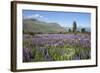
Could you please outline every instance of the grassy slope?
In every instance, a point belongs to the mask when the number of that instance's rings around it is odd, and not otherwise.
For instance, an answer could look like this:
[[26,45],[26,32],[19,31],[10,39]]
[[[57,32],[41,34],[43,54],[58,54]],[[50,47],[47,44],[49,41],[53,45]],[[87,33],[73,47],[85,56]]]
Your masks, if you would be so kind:
[[33,19],[35,20],[30,19],[26,19],[24,20],[23,21],[23,30],[26,32],[37,32],[50,33],[56,33],[61,32],[65,32],[67,31],[58,24],[56,23],[48,23],[37,20]]

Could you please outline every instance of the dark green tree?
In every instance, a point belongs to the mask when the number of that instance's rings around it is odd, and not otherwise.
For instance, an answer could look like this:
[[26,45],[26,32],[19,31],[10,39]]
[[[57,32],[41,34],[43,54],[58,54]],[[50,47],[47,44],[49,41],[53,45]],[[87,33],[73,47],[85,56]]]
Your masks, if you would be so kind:
[[77,31],[77,24],[75,20],[73,23],[73,33],[76,33]]
[[82,27],[81,32],[85,33],[83,32],[86,32],[85,28],[83,28]]
[[71,29],[69,28],[68,32],[71,32]]

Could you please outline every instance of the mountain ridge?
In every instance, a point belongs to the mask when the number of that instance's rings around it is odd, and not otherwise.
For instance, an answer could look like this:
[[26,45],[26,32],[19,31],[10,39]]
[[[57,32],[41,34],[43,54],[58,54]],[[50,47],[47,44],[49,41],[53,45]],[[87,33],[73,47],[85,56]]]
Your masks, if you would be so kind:
[[57,23],[49,23],[35,19],[23,19],[23,28],[24,32],[28,32],[41,33],[53,33],[66,32],[66,30]]

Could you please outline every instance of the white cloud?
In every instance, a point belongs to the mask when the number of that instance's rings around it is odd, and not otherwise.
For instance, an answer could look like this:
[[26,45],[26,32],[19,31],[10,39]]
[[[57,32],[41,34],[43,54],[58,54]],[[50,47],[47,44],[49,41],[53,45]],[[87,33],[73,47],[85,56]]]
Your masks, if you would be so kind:
[[33,14],[35,15],[30,15],[23,18],[28,19],[35,18],[39,19],[44,18],[44,17],[38,14]]

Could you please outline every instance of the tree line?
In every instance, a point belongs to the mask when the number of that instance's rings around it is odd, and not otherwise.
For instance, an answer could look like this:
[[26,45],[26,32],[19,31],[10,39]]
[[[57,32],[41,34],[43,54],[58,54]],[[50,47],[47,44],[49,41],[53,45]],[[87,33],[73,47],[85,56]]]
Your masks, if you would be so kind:
[[72,29],[69,28],[68,32],[72,32],[75,33],[80,32],[84,33],[87,32],[85,28],[81,28],[81,31],[77,31],[77,24],[75,20],[73,23],[73,25]]

